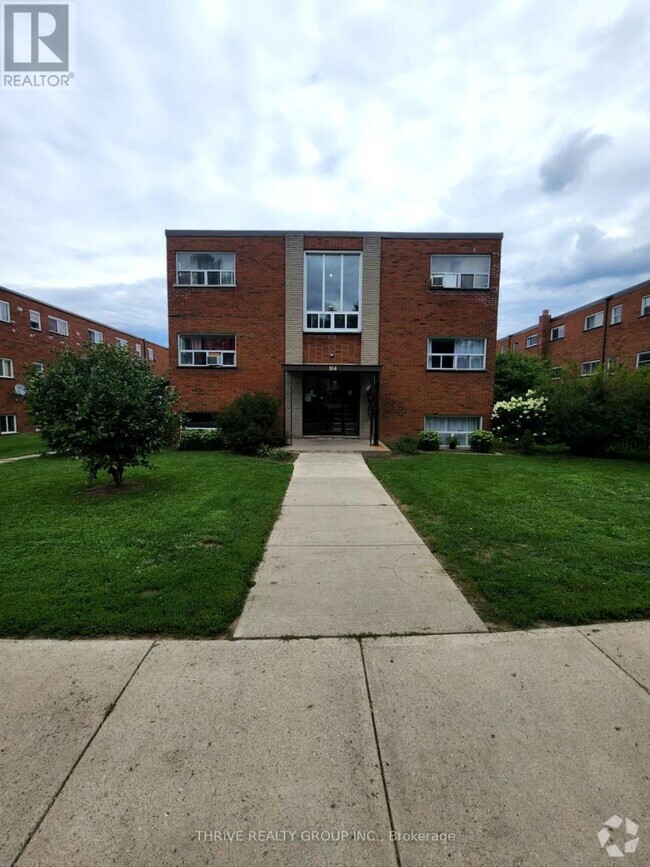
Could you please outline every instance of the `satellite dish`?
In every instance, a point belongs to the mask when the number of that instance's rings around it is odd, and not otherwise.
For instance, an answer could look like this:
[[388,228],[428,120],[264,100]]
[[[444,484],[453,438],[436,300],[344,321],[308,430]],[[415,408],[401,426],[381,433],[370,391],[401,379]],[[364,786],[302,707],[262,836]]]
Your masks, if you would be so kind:
[[27,392],[25,385],[21,384],[16,384],[14,387],[14,391],[17,395],[21,396],[25,396]]

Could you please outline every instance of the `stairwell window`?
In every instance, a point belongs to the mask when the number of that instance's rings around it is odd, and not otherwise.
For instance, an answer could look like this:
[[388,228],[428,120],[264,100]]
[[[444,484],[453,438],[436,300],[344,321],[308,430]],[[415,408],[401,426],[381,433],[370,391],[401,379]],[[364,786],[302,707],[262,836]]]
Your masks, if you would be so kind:
[[550,336],[550,340],[552,341],[564,338],[565,334],[565,328],[564,324],[551,328]]
[[236,336],[232,334],[213,334],[211,335],[179,335],[179,366],[200,367],[236,367]]
[[429,338],[428,345],[427,368],[431,370],[485,370],[486,338],[471,339]]
[[88,329],[89,341],[93,344],[98,344],[103,342],[103,335],[100,331],[93,329]]
[[4,358],[0,358],[0,378],[14,378],[14,368],[12,359]]
[[646,316],[650,315],[650,295],[643,297],[641,303],[641,316]]
[[431,289],[489,289],[490,255],[469,255],[463,256],[431,255],[430,283]]
[[538,342],[538,334],[527,336],[526,341],[526,348],[531,348],[537,346]]
[[117,347],[124,348],[128,347],[128,340],[125,339],[120,337],[116,337],[115,339],[115,343]]
[[135,347],[135,352],[136,356],[141,357],[142,357],[142,345],[136,342]]
[[40,332],[42,330],[41,319],[41,315],[39,311],[31,310],[29,312],[30,328],[31,330]]
[[584,331],[591,330],[603,326],[604,322],[604,311],[599,311],[599,312],[586,316],[584,322]]
[[357,332],[361,330],[361,253],[315,253],[309,252],[305,254],[304,315],[304,327],[305,331],[338,332]]
[[180,252],[176,254],[177,274],[177,285],[209,286],[218,287],[235,287],[235,253],[216,252]]
[[151,362],[155,360],[154,352],[153,348],[149,347],[147,349],[147,360]]
[[68,336],[69,334],[68,322],[65,320],[50,316],[48,319],[48,329],[50,333],[57,334],[63,336]]
[[622,312],[623,308],[621,303],[612,307],[611,310],[610,324],[613,325],[619,324],[622,320]]
[[9,303],[4,301],[0,301],[0,321],[10,323],[11,321],[11,312]]

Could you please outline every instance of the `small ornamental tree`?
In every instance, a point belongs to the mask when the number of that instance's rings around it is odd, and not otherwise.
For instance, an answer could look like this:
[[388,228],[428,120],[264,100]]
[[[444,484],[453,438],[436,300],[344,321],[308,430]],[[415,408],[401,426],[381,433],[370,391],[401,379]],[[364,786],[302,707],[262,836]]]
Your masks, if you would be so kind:
[[546,436],[547,418],[547,398],[530,390],[522,397],[512,397],[508,400],[497,402],[494,406],[492,416],[492,429],[495,435],[505,442],[519,448],[522,440],[528,450],[531,443],[542,442]]
[[79,353],[68,349],[56,353],[53,361],[45,366],[44,372],[29,376],[27,383],[27,406],[34,424],[39,427],[41,436],[52,451],[80,459],[90,478],[95,478],[100,469],[108,472],[118,486],[122,485],[125,468],[135,466],[150,466],[148,458],[173,440],[178,428],[178,416],[174,411],[176,396],[165,378],[156,374],[146,361],[132,355],[127,348],[99,344],[85,346]]

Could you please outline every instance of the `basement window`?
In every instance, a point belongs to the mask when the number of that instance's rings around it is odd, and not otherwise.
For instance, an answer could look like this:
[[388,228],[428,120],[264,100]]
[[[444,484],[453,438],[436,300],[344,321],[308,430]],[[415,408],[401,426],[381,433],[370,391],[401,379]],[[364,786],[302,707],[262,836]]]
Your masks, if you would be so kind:
[[207,286],[222,287],[235,287],[235,254],[219,252],[180,252],[176,254],[177,274],[177,285]]
[[424,429],[438,431],[443,446],[447,444],[451,436],[455,436],[458,440],[460,446],[468,446],[468,437],[470,433],[476,430],[480,430],[482,426],[482,421],[481,417],[456,417],[436,416],[430,415],[425,417]]
[[15,434],[17,433],[17,419],[16,415],[0,415],[0,435]]
[[460,256],[431,255],[430,284],[431,289],[489,289],[490,255],[474,255]]
[[236,367],[236,336],[232,334],[214,334],[212,335],[179,335],[179,353],[178,362],[179,366],[202,367]]
[[645,351],[637,354],[637,368],[650,365],[650,351]]

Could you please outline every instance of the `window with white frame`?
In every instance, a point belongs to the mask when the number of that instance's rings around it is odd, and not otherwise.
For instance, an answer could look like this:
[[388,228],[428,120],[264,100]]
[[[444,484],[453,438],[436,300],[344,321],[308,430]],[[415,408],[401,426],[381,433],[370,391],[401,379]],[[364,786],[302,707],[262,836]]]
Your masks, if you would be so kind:
[[142,357],[142,345],[136,342],[135,347],[135,352],[136,356],[141,357]]
[[94,344],[98,344],[103,342],[103,332],[93,329],[88,329],[89,341]]
[[16,415],[0,415],[0,435],[13,434],[17,433],[17,420]]
[[609,372],[614,371],[618,365],[619,361],[619,357],[615,356],[612,356],[607,358],[606,366],[606,370]]
[[586,316],[584,322],[584,329],[585,331],[594,329],[595,328],[603,326],[604,322],[604,311],[599,311],[599,312],[592,314]]
[[430,285],[432,289],[489,289],[490,255],[431,255],[431,262]]
[[38,374],[43,373],[44,369],[44,364],[41,362],[33,362],[32,365],[32,369],[33,373],[37,373]]
[[637,368],[644,366],[650,365],[650,351],[645,351],[637,353]]
[[11,323],[11,312],[9,303],[4,301],[0,301],[0,321]]
[[115,339],[115,343],[117,347],[124,348],[128,347],[128,340],[125,339],[120,337],[116,337]]
[[538,334],[534,334],[526,337],[526,347],[531,348],[537,346],[538,340]]
[[481,429],[482,425],[482,421],[481,417],[462,417],[440,416],[429,415],[425,417],[425,430],[433,430],[439,433],[442,444],[447,444],[451,436],[455,436],[458,440],[461,446],[468,446],[468,435],[475,430]]
[[427,367],[431,370],[482,370],[485,368],[486,338],[471,339],[429,338],[428,345]]
[[594,360],[592,361],[582,362],[580,372],[582,376],[589,376],[594,374],[600,368],[601,364],[600,360]]
[[650,315],[650,295],[643,297],[641,301],[641,316]]
[[305,277],[304,300],[305,306],[304,329],[310,331],[359,331],[361,327],[361,253],[315,253],[307,252],[305,256]]
[[177,276],[177,285],[214,286],[235,286],[235,253],[216,252],[180,252],[176,254]]
[[154,352],[153,348],[149,347],[147,349],[147,360],[153,362],[155,359]]
[[499,352],[504,353],[508,351],[508,346],[506,345],[502,345]]
[[179,366],[214,367],[236,367],[236,338],[234,334],[212,334],[210,335],[179,335]]
[[68,321],[51,316],[48,316],[48,328],[49,332],[60,335],[65,336],[69,335]]
[[561,375],[562,369],[559,365],[558,367],[553,367],[550,372],[551,374],[551,378],[556,380],[561,378]]
[[519,345],[518,341],[515,341],[513,345],[513,351],[517,351],[519,347]]
[[12,359],[4,358],[0,358],[0,378],[14,378],[14,368]]
[[565,325],[563,324],[552,328],[550,334],[550,340],[552,341],[564,338],[565,334]]
[[31,310],[29,312],[30,329],[34,331],[42,331],[41,316],[39,311]]
[[621,303],[612,307],[611,309],[610,324],[615,325],[621,323],[622,319],[622,314],[623,308]]

